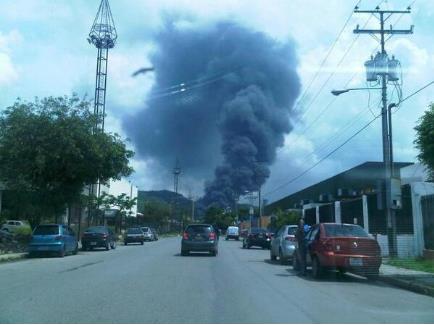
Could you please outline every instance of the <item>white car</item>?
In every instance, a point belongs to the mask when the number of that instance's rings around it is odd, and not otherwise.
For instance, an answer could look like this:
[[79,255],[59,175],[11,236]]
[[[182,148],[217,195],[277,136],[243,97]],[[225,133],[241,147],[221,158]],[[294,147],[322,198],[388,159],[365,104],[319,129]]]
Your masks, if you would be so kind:
[[151,228],[147,227],[141,227],[142,233],[143,231],[145,241],[154,241],[155,239],[154,233],[152,232]]
[[226,236],[226,240],[232,239],[239,240],[239,227],[233,226],[231,226],[227,228]]
[[25,222],[17,220],[7,220],[6,223],[3,224],[1,228],[1,230],[6,231],[10,233],[14,233],[17,228],[25,226],[26,227],[29,225],[25,223]]

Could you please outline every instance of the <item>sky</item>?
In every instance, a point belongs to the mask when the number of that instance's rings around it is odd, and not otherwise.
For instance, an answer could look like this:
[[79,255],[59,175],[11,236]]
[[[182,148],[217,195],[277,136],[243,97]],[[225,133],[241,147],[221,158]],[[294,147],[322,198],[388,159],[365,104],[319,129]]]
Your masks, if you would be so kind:
[[[381,119],[378,119],[344,146],[323,160],[331,152],[379,113],[380,94],[378,90],[348,92],[338,97],[331,95],[330,90],[348,87],[366,87],[364,63],[378,48],[378,41],[368,35],[355,35],[352,31],[358,24],[367,28],[378,28],[378,20],[365,14],[351,14],[357,1],[361,9],[374,9],[381,0],[317,0],[313,1],[299,0],[221,0],[217,1],[205,0],[111,0],[110,3],[118,34],[117,44],[109,53],[106,130],[127,136],[122,126],[122,119],[143,109],[155,78],[152,73],[131,77],[132,72],[150,65],[150,57],[155,49],[154,38],[168,17],[175,17],[179,26],[187,25],[191,28],[198,28],[224,20],[231,20],[251,30],[263,33],[279,42],[294,42],[298,61],[297,72],[302,83],[301,94],[295,108],[298,114],[291,122],[294,130],[285,137],[285,145],[278,149],[276,161],[271,167],[271,176],[262,188],[263,197],[271,202],[364,162],[382,160]],[[60,96],[73,93],[93,98],[95,77],[96,51],[86,40],[100,1],[95,0],[0,0],[0,110],[12,105],[17,97],[31,101],[35,96]],[[402,63],[402,89],[404,97],[433,80],[434,61],[433,22],[434,0],[415,0],[410,15],[393,15],[389,21],[395,28],[406,29],[415,24],[414,34],[394,36],[386,44],[387,51]],[[415,125],[432,100],[433,88],[428,88],[404,103],[393,115],[394,161],[416,161],[417,151],[414,147]],[[131,162],[136,171],[129,179],[142,190],[173,189],[172,170],[156,172],[155,161],[135,159]],[[186,169],[181,176],[180,191],[187,196],[201,197],[205,180],[191,177]],[[382,0],[381,9],[405,9],[413,0]],[[391,102],[397,101],[397,92],[390,86],[389,97]],[[334,43],[332,50],[324,62],[325,57]],[[346,26],[337,38],[347,20]],[[134,143],[128,145],[134,149]]]

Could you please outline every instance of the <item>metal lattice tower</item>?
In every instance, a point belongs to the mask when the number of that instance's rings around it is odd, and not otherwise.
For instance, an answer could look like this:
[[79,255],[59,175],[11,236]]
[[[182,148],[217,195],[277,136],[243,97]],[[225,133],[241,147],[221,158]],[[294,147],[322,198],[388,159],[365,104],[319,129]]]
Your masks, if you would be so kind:
[[98,118],[94,131],[99,131],[104,132],[105,106],[106,95],[107,75],[108,51],[115,46],[115,43],[117,38],[117,34],[114,22],[108,0],[101,0],[99,8],[88,37],[88,42],[96,47],[98,51],[97,54],[96,81],[95,90],[94,113]]

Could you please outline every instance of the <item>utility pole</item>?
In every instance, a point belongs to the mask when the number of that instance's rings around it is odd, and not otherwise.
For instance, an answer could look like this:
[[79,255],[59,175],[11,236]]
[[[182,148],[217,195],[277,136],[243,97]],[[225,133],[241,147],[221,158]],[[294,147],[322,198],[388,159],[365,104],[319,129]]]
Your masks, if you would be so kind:
[[[179,178],[181,173],[181,169],[179,165],[179,161],[180,160],[176,159],[176,163],[174,169],[173,168],[174,182],[174,190],[175,194],[173,214],[175,219],[176,219],[177,211],[177,199],[179,183]],[[181,228],[183,228],[183,224],[181,224]]]
[[[392,25],[387,29],[384,28],[387,20],[394,14],[409,14],[411,9],[409,6],[406,10],[380,10],[378,5],[375,10],[359,10],[357,6],[354,11],[356,13],[374,15],[379,21],[380,25],[380,29],[359,29],[359,24],[354,31],[355,34],[368,34],[373,36],[380,42],[381,48],[381,52],[377,53],[376,58],[366,62],[368,81],[377,81],[379,76],[381,79],[382,105],[382,129],[383,157],[385,173],[385,179],[384,183],[385,187],[386,200],[387,231],[388,239],[389,255],[393,257],[397,256],[396,218],[392,205],[391,187],[393,174],[392,126],[391,109],[387,102],[387,86],[389,80],[396,81],[397,78],[389,72],[391,61],[396,59],[389,60],[385,47],[386,41],[394,35],[401,34],[412,34],[414,25],[409,29],[404,30],[398,29],[393,29]],[[385,39],[385,35],[389,35],[388,39]],[[368,69],[372,67],[373,71]],[[376,37],[380,34],[380,38]]]

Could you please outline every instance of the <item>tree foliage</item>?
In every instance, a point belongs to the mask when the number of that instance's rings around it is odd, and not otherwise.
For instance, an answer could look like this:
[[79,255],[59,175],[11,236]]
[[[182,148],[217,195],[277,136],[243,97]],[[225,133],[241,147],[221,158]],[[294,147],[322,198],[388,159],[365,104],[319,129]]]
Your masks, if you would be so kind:
[[30,102],[26,102],[19,99],[12,106],[5,109],[0,116],[0,181],[4,183],[9,190],[20,192],[36,193],[39,206],[50,207],[56,211],[61,210],[65,205],[79,200],[84,186],[88,184],[95,184],[98,179],[102,182],[130,175],[133,171],[129,164],[129,159],[133,156],[133,152],[127,149],[119,135],[99,132],[93,135],[92,129],[97,121],[90,109],[91,102],[73,95],[69,97],[50,97]]
[[205,213],[204,222],[210,224],[214,225],[221,229],[226,229],[233,224],[235,220],[235,216],[231,213],[227,212],[223,209],[219,207],[215,206],[210,206],[206,211]]
[[417,133],[416,138],[414,142],[417,149],[419,149],[418,159],[425,165],[427,166],[429,172],[430,180],[434,180],[434,104],[431,104],[428,109],[420,119],[418,124],[415,128]]
[[294,211],[283,211],[279,208],[274,214],[274,215],[271,220],[271,222],[269,228],[274,230],[277,231],[281,226],[286,225],[294,225],[298,224],[299,217],[300,219],[301,217],[301,213]]

